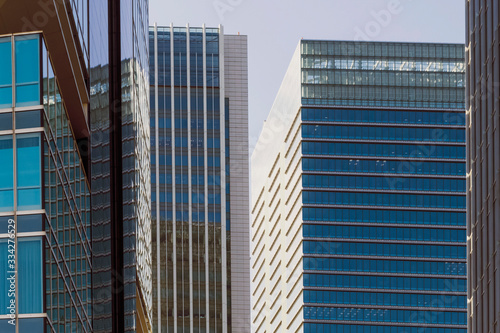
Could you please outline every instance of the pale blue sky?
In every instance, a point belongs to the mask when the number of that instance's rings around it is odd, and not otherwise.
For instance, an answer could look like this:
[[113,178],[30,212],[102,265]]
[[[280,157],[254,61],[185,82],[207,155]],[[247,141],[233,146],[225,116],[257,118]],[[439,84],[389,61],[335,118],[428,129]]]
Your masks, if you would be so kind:
[[252,151],[285,73],[289,62],[300,39],[322,39],[343,40],[366,39],[377,41],[394,41],[464,43],[465,37],[465,0],[272,0],[150,0],[150,24],[169,25],[171,21],[175,26],[185,26],[187,22],[192,26],[200,26],[204,23],[215,27],[222,23],[226,34],[235,34],[239,32],[248,36],[249,56],[249,102],[250,124],[250,150]]

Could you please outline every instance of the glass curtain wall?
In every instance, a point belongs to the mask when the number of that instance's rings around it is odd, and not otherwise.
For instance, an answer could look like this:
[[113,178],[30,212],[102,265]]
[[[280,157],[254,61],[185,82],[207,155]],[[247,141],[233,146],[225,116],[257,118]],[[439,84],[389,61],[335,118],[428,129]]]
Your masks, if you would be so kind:
[[[64,330],[91,332],[91,281],[89,205],[90,201],[87,180],[78,150],[52,68],[50,56],[39,34],[0,37],[1,59],[7,59],[12,68],[3,71],[0,116],[2,123],[0,133],[0,154],[2,159],[0,189],[0,264],[14,278],[1,282],[5,288],[0,291],[0,303],[4,305],[0,310],[0,327],[2,332],[57,332]],[[16,325],[8,323],[13,318]],[[8,292],[13,289],[18,293]]]

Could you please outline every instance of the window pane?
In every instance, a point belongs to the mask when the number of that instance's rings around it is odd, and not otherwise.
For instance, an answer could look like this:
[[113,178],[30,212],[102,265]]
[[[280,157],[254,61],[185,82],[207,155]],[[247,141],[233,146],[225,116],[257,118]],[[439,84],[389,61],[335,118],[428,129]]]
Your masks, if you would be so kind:
[[42,239],[38,237],[34,238],[26,238],[20,237],[18,240],[18,292],[19,297],[18,300],[19,313],[23,314],[28,313],[42,313],[43,309],[43,305],[42,274]]
[[13,211],[13,143],[12,136],[0,136],[0,160],[3,163],[0,163],[0,211]]
[[16,129],[20,129],[36,127],[41,127],[41,119],[40,112],[41,111],[37,110],[36,111],[32,111],[16,112]]
[[0,332],[5,333],[15,333],[16,329],[16,326],[8,322],[10,321],[6,319],[2,319],[1,321],[0,319]]
[[17,168],[18,202],[18,209],[22,209],[26,210],[31,209],[41,209],[41,161],[40,138],[40,134],[24,134],[17,136]]
[[[0,315],[4,315],[9,313],[7,308],[9,304],[9,299],[8,294],[10,282],[5,278],[0,278]],[[0,239],[0,269],[2,272],[2,277],[6,275],[3,273],[9,271],[8,262],[8,240],[4,238],[5,239]]]
[[43,219],[42,215],[18,215],[17,220],[17,231],[20,232],[31,232],[42,231],[43,229]]
[[9,220],[13,220],[15,218],[12,216],[1,216],[0,219],[0,234],[4,234],[8,233]]
[[0,61],[0,108],[11,107],[12,103],[12,60],[11,40],[10,36],[5,38],[0,38],[0,58],[3,61]]
[[19,319],[19,332],[41,333],[45,332],[44,331],[44,318],[27,318],[23,319]]
[[[0,130],[11,130],[12,128],[12,113],[0,113]],[[1,100],[1,96],[0,98]]]
[[18,36],[15,40],[15,48],[16,64],[15,68],[16,72],[16,106],[40,105],[40,99],[39,85],[40,77],[39,35],[29,35],[27,36]]

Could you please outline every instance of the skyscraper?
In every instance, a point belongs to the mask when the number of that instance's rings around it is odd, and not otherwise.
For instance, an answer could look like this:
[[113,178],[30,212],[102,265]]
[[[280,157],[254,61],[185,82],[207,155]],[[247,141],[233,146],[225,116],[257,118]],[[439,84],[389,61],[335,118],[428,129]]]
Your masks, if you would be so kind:
[[401,332],[466,333],[465,151],[464,45],[301,40],[295,53],[252,156],[252,194],[253,198],[251,234],[252,276],[252,332]]
[[248,127],[247,38],[241,35],[224,35],[222,28],[162,27],[150,27],[151,137],[153,264],[154,332],[249,332],[250,325],[249,220]]
[[[6,127],[2,131],[2,153],[8,163],[1,170],[5,182],[2,186],[2,225],[8,233],[16,225],[16,232],[3,234],[1,265],[17,274],[14,286],[17,293],[16,308],[12,314],[18,325],[8,323],[11,314],[0,310],[0,332],[59,332],[66,331],[89,332],[151,332],[151,262],[148,95],[148,1],[78,1],[23,1],[0,2],[1,68],[0,72],[1,118]],[[9,238],[13,237],[19,251],[13,255],[14,267],[10,267]],[[0,294],[1,304],[12,303],[15,296]],[[4,278],[5,268],[0,275],[3,284]]]
[[90,39],[92,47],[90,77],[91,107],[91,140],[90,147],[91,165],[94,273],[93,287],[94,295],[94,332],[148,332],[151,328],[152,303],[151,256],[151,226],[149,152],[149,119],[148,4],[148,0],[120,1],[100,1],[90,1]]
[[489,0],[483,1],[471,0],[466,2],[466,41],[467,87],[466,91],[467,105],[467,193],[468,287],[469,319],[468,326],[469,332],[498,332],[500,328],[500,203],[499,184],[500,178],[499,169],[500,165],[499,96],[500,61],[498,57],[499,40],[497,35],[499,14],[498,2]]
[[[89,98],[85,77],[88,47],[74,39],[69,25],[85,18],[79,15],[71,16],[63,4],[57,4],[57,8],[45,3],[28,6],[24,1],[14,2],[3,2],[0,11],[0,88],[1,147],[0,184],[0,266],[0,332],[58,332],[65,331],[92,332],[92,261],[89,171],[83,147],[89,138],[88,107]],[[65,52],[60,52],[63,45],[67,46]]]

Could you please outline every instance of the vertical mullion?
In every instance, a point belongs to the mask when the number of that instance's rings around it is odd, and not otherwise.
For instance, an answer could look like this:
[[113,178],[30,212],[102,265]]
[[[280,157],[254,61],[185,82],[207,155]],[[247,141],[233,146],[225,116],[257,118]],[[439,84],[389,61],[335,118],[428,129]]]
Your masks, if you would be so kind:
[[202,31],[202,46],[203,68],[203,99],[204,103],[203,108],[203,115],[204,155],[204,193],[205,227],[205,231],[204,235],[205,239],[205,302],[206,312],[205,316],[206,322],[206,333],[210,332],[210,323],[209,319],[210,315],[209,300],[209,265],[208,228],[208,164],[207,133],[207,86],[206,82],[207,76],[206,69],[207,71],[206,58],[206,29],[205,24],[203,24]]
[[192,172],[192,166],[191,159],[192,155],[191,142],[191,100],[190,57],[190,32],[189,24],[187,24],[186,29],[187,29],[186,36],[186,53],[187,75],[187,135],[188,157],[188,225],[189,239],[188,243],[189,251],[189,297],[190,315],[189,320],[190,328],[190,332],[193,332],[194,321],[193,314],[193,247],[192,224],[192,178],[191,180]]
[[171,127],[172,149],[172,229],[173,247],[172,251],[173,273],[173,303],[174,333],[177,333],[177,282],[177,278],[176,274],[177,270],[176,235],[176,182],[175,178],[176,172],[175,153],[176,155],[175,142],[175,92],[174,83],[175,85],[174,76],[175,78],[174,63],[175,59],[174,52],[174,36],[173,25],[171,22],[170,29],[170,51],[171,59],[170,57],[171,75]]
[[160,240],[159,242],[160,234],[160,193],[159,160],[159,131],[158,124],[159,120],[158,113],[158,51],[157,26],[155,21],[154,28],[154,58],[155,80],[155,155],[156,153],[155,159],[156,167],[155,165],[156,181],[156,222],[157,246],[156,250],[157,254],[157,302],[158,310],[157,308],[158,333],[161,333],[161,290],[160,257]]

